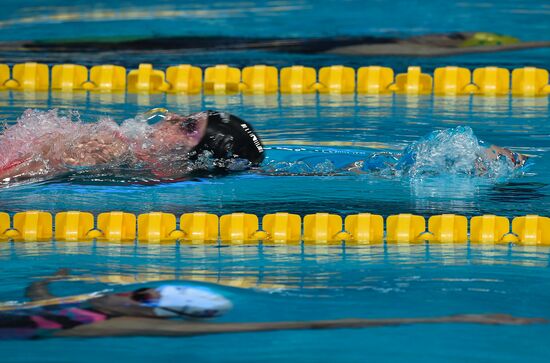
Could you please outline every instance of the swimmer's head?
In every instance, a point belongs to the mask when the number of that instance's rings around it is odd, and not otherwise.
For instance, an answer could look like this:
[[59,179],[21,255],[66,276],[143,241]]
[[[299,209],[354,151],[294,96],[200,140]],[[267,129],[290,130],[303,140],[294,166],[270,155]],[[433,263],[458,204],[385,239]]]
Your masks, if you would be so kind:
[[260,139],[253,129],[250,124],[237,117],[227,113],[212,111],[201,112],[186,116],[170,112],[162,108],[157,108],[143,114],[147,122],[156,126],[154,137],[162,144],[176,144],[185,145],[190,159],[194,160],[206,153],[216,161],[215,166],[227,167],[227,161],[240,160],[245,160],[252,166],[258,166],[264,159],[264,150]]
[[260,139],[253,129],[250,124],[235,116],[227,113],[212,111],[207,111],[196,115],[207,115],[207,120],[206,129],[201,141],[192,151],[192,157],[196,157],[206,152],[210,153],[214,159],[225,161],[241,159],[247,160],[253,166],[257,166],[262,162],[265,156],[263,146]]
[[224,297],[216,293],[212,290],[206,287],[186,285],[163,285],[156,288],[143,288],[136,290],[131,293],[131,299],[139,303],[143,306],[152,308],[156,316],[163,317],[176,317],[207,318],[219,316],[229,311],[232,307],[232,303]]

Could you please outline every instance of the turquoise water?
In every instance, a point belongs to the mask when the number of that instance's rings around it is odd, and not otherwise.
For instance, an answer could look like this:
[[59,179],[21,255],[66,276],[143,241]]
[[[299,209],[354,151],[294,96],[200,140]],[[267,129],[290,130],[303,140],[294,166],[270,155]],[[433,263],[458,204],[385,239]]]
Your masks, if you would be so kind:
[[[166,107],[181,114],[214,108],[234,113],[253,124],[269,148],[265,165],[306,160],[310,168],[382,151],[396,152],[433,130],[469,124],[479,138],[530,155],[534,165],[522,175],[499,179],[453,175],[417,178],[331,173],[310,176],[246,172],[223,177],[149,186],[69,181],[0,189],[0,210],[12,213],[33,208],[54,212],[71,209],[95,212],[122,210],[138,213],[160,210],[175,213],[206,211],[218,214],[244,211],[260,215],[278,211],[306,214],[321,211],[345,214],[368,211],[386,215],[403,212],[422,214],[455,213],[469,216],[490,213],[512,217],[532,213],[547,215],[550,208],[549,114],[548,98],[397,96],[280,96],[198,96],[4,92],[0,92],[0,119],[12,124],[26,108],[77,110],[84,121],[93,122],[106,115],[120,122],[152,107]],[[37,277],[51,274],[60,267],[71,267],[78,281],[57,282],[52,286],[54,294],[69,295],[109,288],[120,291],[163,281],[190,280],[222,284],[224,292],[235,301],[235,310],[219,321],[257,321],[429,316],[464,313],[503,313],[550,318],[550,249],[541,247],[460,245],[292,246],[246,245],[161,245],[46,242],[48,243],[0,243],[0,301],[23,301],[22,289]],[[361,2],[218,2],[206,8],[200,2],[117,5],[102,2],[40,2],[5,2],[0,22],[0,40],[47,39],[120,35],[134,36],[198,34],[205,35],[314,36],[339,35],[405,35],[461,30],[499,31],[528,40],[544,40],[548,30],[548,7],[544,1],[527,5],[521,2],[373,2],[366,6]],[[476,362],[547,362],[550,350],[546,341],[550,326],[500,327],[467,325],[415,326],[352,330],[285,332],[210,336],[180,339],[168,338],[67,339],[0,343],[4,362],[89,362],[121,360],[264,362],[358,362],[369,361]],[[52,63],[75,61],[88,65],[111,61],[130,67],[147,60],[159,67],[189,62],[203,67],[222,62],[240,66],[266,62],[280,66],[296,63],[318,66],[341,63],[353,66],[383,64],[400,71],[410,64],[418,64],[427,70],[452,63],[470,67],[496,65],[511,68],[527,65],[547,67],[549,56],[547,49],[517,52],[440,58],[358,58],[322,55],[296,55],[247,51],[214,53],[200,52],[65,54],[48,53],[0,52],[0,61],[10,63],[32,59]],[[114,15],[101,15],[62,23],[52,15],[80,14],[90,9],[114,11]],[[152,10],[167,10],[169,15],[157,21]]]
[[[145,38],[159,36],[219,36],[260,38],[273,37],[308,37],[363,36],[396,37],[461,31],[472,32],[495,32],[510,35],[525,41],[548,40],[548,24],[550,9],[548,2],[543,0],[527,2],[511,0],[505,1],[489,0],[481,2],[473,0],[453,1],[376,1],[348,0],[248,1],[244,2],[227,0],[210,2],[205,6],[204,1],[196,0],[175,3],[171,1],[126,1],[119,4],[106,1],[27,1],[7,0],[2,3],[3,12],[0,16],[0,41],[104,39],[115,38]],[[410,65],[420,65],[428,72],[441,65],[459,65],[471,68],[486,65],[510,67],[536,66],[547,68],[550,49],[436,58],[424,57],[354,57],[323,54],[303,55],[241,50],[211,52],[187,50],[128,52],[74,53],[27,52],[23,50],[15,52],[0,51],[0,62],[13,63],[30,59],[49,63],[72,62],[88,65],[111,63],[135,67],[141,62],[149,62],[163,68],[174,64],[185,63],[207,66],[222,63],[241,67],[253,64],[267,64],[279,66],[298,64],[314,66],[344,64],[355,67],[375,64],[389,66],[400,72]]]
[[86,184],[82,181],[69,183],[63,182],[25,186],[1,191],[0,209],[12,212],[36,208],[53,211],[72,209],[100,212],[109,209],[139,213],[157,210],[176,213],[203,210],[219,214],[240,210],[260,214],[276,211],[289,211],[303,214],[322,211],[344,214],[366,211],[373,211],[384,215],[406,212],[428,215],[446,212],[469,215],[491,213],[508,216],[536,213],[545,215],[550,205],[548,186],[549,175],[548,140],[548,98],[499,98],[471,97],[333,96],[210,96],[120,95],[76,94],[65,100],[62,94],[44,95],[45,100],[28,100],[24,94],[13,93],[5,108],[0,111],[0,117],[12,121],[27,107],[78,109],[83,120],[93,121],[106,114],[120,122],[152,107],[162,106],[184,114],[206,109],[221,109],[239,115],[253,124],[269,148],[265,170],[275,163],[307,159],[303,172],[314,171],[328,161],[334,163],[347,158],[360,159],[374,152],[387,151],[396,152],[433,130],[469,124],[479,138],[532,156],[533,165],[524,175],[508,178],[471,177],[445,174],[435,177],[405,178],[347,174],[309,176],[247,172],[224,177],[153,186]]
[[[2,265],[11,278],[2,278],[1,300],[22,299],[21,287],[35,276],[53,271],[60,266],[72,266],[76,275],[93,277],[91,282],[59,282],[52,286],[54,293],[66,295],[112,288],[124,291],[117,281],[136,282],[150,280],[190,279],[242,286],[247,289],[226,288],[222,291],[235,302],[235,308],[223,321],[250,321],[295,320],[354,317],[430,316],[460,313],[504,312],[524,316],[548,316],[548,292],[550,285],[548,270],[549,249],[496,247],[432,246],[278,246],[235,246],[218,248],[213,246],[168,246],[148,245],[130,246],[48,243],[37,245],[22,243],[12,246],[2,244]],[[82,340],[78,339],[1,342],[5,362],[92,362],[100,360],[136,360],[216,362],[298,361],[309,362],[361,362],[366,359],[383,362],[420,361],[476,362],[528,360],[532,362],[546,362],[549,353],[545,338],[549,331],[548,325],[518,327],[461,325],[418,326],[354,330],[285,332],[225,335],[185,338],[127,338]]]
[[[176,4],[170,1],[126,1],[120,4],[100,0],[92,3],[83,0],[23,1],[7,0],[3,2],[5,11],[0,16],[0,25],[5,28],[1,39],[62,39],[101,36],[188,35],[277,36],[282,35],[296,37],[347,35],[418,34],[459,31],[484,31],[504,33],[530,40],[547,40],[547,25],[549,6],[545,0],[526,2],[507,0],[488,0],[481,2],[469,0],[446,2],[435,1],[399,0],[391,2],[350,0],[346,1],[328,0],[267,1],[251,0],[244,2],[225,0],[210,2],[205,6],[204,1],[191,0]],[[78,31],[67,31],[69,26],[78,25]]]

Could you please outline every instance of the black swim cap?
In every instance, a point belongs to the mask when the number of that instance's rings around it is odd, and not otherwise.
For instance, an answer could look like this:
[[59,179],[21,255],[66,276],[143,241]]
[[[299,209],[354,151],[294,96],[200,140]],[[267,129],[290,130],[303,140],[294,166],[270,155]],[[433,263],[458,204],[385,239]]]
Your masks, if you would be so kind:
[[250,125],[242,119],[228,113],[213,111],[207,111],[207,127],[204,136],[199,144],[191,151],[197,156],[206,151],[212,153],[214,158],[220,160],[243,159],[247,160],[254,166],[259,165],[265,158],[263,146],[259,138]]

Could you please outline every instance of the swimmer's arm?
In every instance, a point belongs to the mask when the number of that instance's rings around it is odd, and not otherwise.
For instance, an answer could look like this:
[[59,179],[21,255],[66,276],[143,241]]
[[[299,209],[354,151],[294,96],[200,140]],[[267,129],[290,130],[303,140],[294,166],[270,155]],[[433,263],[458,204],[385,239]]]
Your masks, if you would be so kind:
[[33,301],[49,299],[56,297],[50,293],[48,287],[49,283],[66,277],[68,276],[68,269],[59,269],[53,276],[31,283],[25,290],[25,297]]
[[55,296],[51,294],[48,288],[49,280],[41,280],[32,283],[26,288],[25,293],[26,298],[32,301],[44,300],[54,298]]
[[501,155],[507,158],[516,166],[520,166],[524,165],[526,161],[529,157],[526,155],[515,152],[513,150],[495,145],[491,145],[485,149],[485,156],[490,160],[497,160]]
[[503,314],[486,315],[460,315],[430,318],[375,319],[349,319],[294,322],[239,323],[203,323],[183,322],[146,318],[135,318],[127,317],[110,319],[99,323],[78,326],[72,329],[58,332],[54,336],[77,337],[136,336],[190,336],[210,334],[255,332],[290,330],[308,330],[329,329],[360,328],[422,324],[453,323],[464,323],[498,325],[522,325],[540,323],[547,323],[545,319],[515,317]]

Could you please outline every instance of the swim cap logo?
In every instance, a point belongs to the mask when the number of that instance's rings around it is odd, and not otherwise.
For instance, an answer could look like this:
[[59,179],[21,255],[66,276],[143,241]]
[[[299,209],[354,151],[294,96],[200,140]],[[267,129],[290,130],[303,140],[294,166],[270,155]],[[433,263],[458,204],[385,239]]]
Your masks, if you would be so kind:
[[263,148],[259,140],[255,134],[251,131],[247,124],[243,124],[242,122],[241,126],[246,132],[252,140],[254,144],[259,152],[264,152]]

